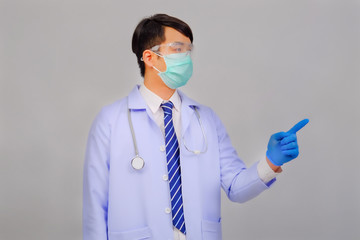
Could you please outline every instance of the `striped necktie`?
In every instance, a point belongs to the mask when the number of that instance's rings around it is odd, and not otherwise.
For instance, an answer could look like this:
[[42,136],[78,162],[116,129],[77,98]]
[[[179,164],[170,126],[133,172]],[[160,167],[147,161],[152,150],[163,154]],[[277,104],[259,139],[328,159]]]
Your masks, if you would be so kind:
[[165,138],[166,150],[166,154],[168,173],[170,192],[172,211],[172,221],[174,226],[178,229],[184,234],[186,234],[183,206],[181,185],[180,160],[180,153],[179,146],[173,123],[172,114],[173,103],[170,101],[160,105],[163,109],[164,113]]

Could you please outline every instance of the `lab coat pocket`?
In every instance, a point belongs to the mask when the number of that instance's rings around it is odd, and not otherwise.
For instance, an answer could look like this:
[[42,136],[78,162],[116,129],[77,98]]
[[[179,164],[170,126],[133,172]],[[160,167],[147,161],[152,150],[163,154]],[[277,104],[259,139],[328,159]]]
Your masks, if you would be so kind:
[[151,230],[149,227],[145,227],[143,228],[133,229],[133,230],[118,232],[120,231],[110,231],[109,234],[109,240],[136,240],[151,239],[152,235]]
[[202,231],[203,239],[206,240],[221,240],[222,238],[221,226],[221,222],[219,219],[219,222],[204,220],[202,220]]

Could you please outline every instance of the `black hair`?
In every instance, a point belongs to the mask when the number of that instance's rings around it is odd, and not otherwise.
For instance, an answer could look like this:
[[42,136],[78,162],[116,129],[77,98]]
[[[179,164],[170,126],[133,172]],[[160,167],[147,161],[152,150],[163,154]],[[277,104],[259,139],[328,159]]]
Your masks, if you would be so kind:
[[136,55],[139,67],[140,67],[141,75],[143,78],[145,71],[145,63],[141,60],[143,52],[148,49],[165,41],[164,28],[169,27],[173,28],[189,38],[192,43],[193,41],[193,37],[192,32],[190,28],[186,23],[179,19],[165,14],[158,14],[142,19],[137,26],[133,34],[132,41],[132,52]]

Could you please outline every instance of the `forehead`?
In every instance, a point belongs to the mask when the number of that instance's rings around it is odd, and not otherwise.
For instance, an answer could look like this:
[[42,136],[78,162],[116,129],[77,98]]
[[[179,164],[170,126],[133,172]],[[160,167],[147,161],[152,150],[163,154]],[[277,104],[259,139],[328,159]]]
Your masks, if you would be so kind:
[[173,28],[169,27],[165,27],[165,31],[164,33],[165,37],[165,41],[162,43],[178,42],[191,43],[190,39],[184,35],[180,32],[176,30]]

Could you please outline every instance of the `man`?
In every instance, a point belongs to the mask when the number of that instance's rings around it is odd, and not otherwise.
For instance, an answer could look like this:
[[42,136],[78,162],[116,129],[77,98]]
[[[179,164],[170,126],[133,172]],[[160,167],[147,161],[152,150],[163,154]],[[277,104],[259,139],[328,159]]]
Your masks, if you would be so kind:
[[244,202],[256,196],[272,185],[283,164],[299,156],[296,134],[309,120],[302,120],[289,131],[275,134],[270,138],[266,157],[249,168],[239,159],[220,120],[211,109],[192,100],[176,89],[186,84],[192,74],[192,66],[191,56],[193,37],[190,27],[179,19],[163,14],[158,14],[140,21],[134,32],[132,43],[144,81],[141,86],[136,86],[127,97],[103,108],[95,120],[90,131],[87,148],[84,168],[83,235],[85,240],[122,239],[188,239],[198,240],[221,239],[220,187],[222,187],[231,201]]

